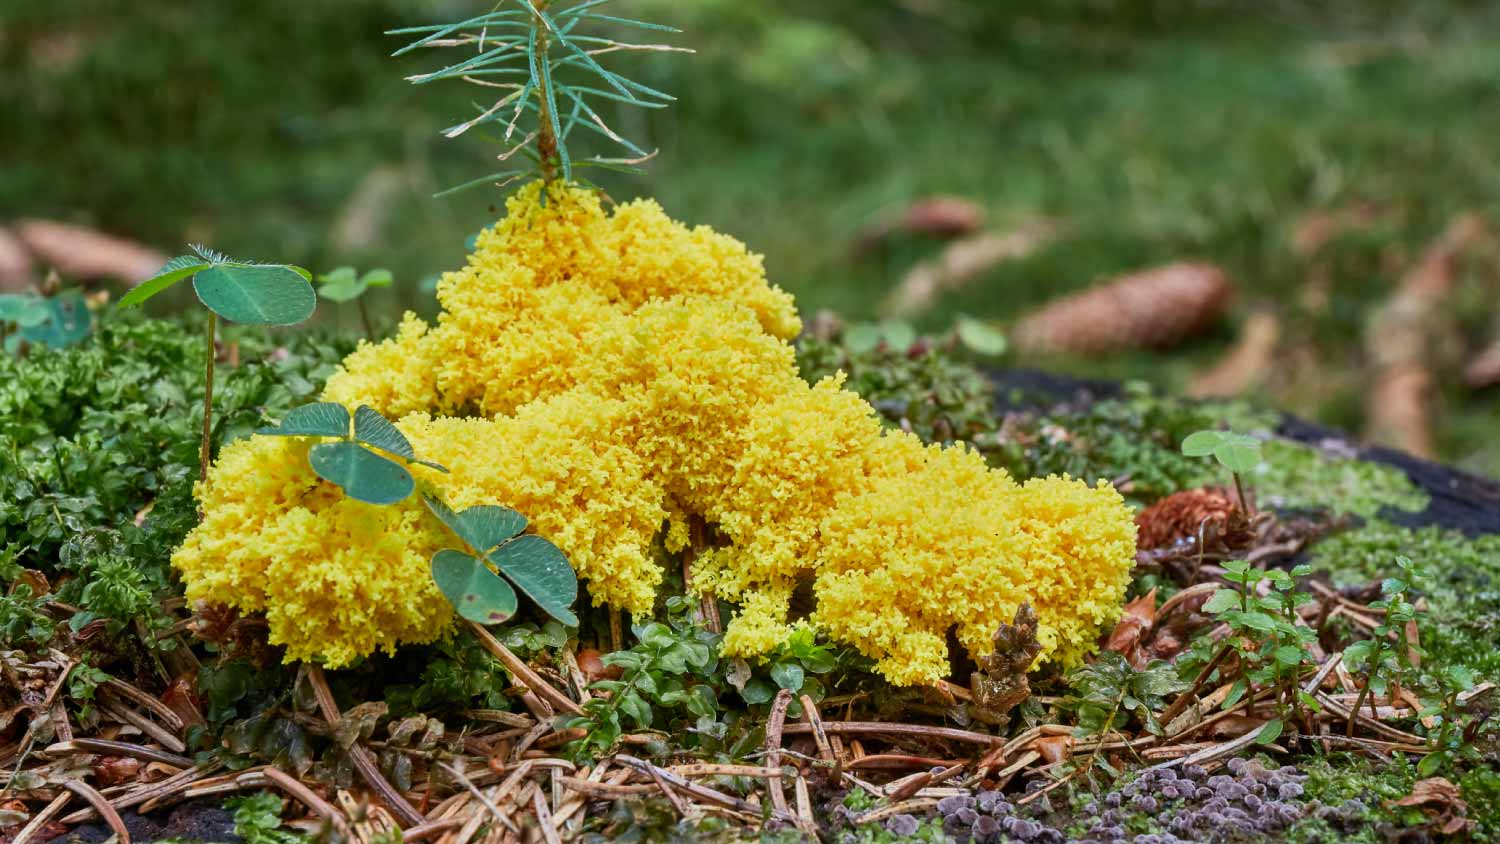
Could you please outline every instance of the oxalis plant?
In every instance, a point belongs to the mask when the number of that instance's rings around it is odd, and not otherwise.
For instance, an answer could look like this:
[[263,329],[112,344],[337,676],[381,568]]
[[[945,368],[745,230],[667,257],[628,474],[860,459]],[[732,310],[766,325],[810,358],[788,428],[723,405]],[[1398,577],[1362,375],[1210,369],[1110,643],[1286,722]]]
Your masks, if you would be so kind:
[[339,303],[356,302],[365,334],[373,342],[375,337],[364,295],[370,288],[387,287],[393,283],[393,275],[389,270],[378,268],[359,274],[354,267],[342,266],[318,277],[319,284],[318,293],[324,299]]
[[218,318],[249,325],[294,325],[309,319],[316,309],[316,297],[311,286],[311,274],[307,269],[291,265],[238,261],[201,246],[193,245],[191,254],[176,257],[167,262],[156,275],[133,288],[118,302],[121,308],[136,307],[181,281],[191,278],[196,296],[209,312],[206,327],[204,416],[200,453],[200,480],[206,482],[211,455],[212,409],[217,322]]
[[1181,451],[1185,456],[1194,457],[1212,456],[1216,462],[1230,471],[1241,511],[1249,515],[1249,502],[1244,491],[1242,476],[1254,470],[1261,462],[1261,446],[1258,440],[1248,435],[1222,430],[1203,430],[1188,435],[1181,444]]
[[[481,505],[456,512],[435,496],[424,492],[423,502],[463,542],[464,550],[443,549],[431,559],[433,580],[461,617],[478,624],[495,625],[516,616],[518,599],[512,583],[550,615],[567,626],[577,627],[579,621],[570,609],[579,592],[576,575],[562,552],[546,538],[525,533],[527,518],[515,510],[497,505]],[[352,416],[342,404],[320,401],[294,409],[277,425],[258,429],[263,435],[325,438],[310,448],[307,459],[315,474],[342,489],[350,498],[374,505],[389,505],[404,500],[414,492],[416,482],[404,463],[421,465],[446,473],[445,466],[418,458],[411,443],[391,422],[368,406],[359,406]]]
[[62,348],[78,343],[89,336],[92,326],[92,316],[81,294],[74,289],[52,296],[47,297],[24,294],[0,294],[0,345],[6,352],[15,353],[22,342],[41,344],[53,348]]

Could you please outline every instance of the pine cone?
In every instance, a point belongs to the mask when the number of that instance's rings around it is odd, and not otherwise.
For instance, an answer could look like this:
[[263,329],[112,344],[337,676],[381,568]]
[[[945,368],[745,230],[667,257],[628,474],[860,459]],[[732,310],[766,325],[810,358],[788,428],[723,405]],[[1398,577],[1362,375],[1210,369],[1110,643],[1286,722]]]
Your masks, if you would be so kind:
[[1156,502],[1137,515],[1138,550],[1147,551],[1169,548],[1179,543],[1190,543],[1196,546],[1201,530],[1206,546],[1212,547],[1221,541],[1229,547],[1236,547],[1240,540],[1251,540],[1248,523],[1238,507],[1234,493],[1221,488],[1204,488],[1178,492]]
[[1056,353],[1097,354],[1133,348],[1170,346],[1206,328],[1225,313],[1234,289],[1226,274],[1213,264],[1175,263],[1122,277],[1057,300],[1017,323],[1012,338],[1024,353]]

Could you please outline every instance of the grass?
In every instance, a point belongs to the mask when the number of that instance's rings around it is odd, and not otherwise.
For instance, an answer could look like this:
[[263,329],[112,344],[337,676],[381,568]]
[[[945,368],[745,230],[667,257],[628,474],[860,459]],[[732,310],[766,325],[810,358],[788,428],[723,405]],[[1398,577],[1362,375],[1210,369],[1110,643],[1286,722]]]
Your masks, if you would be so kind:
[[[884,209],[930,193],[957,193],[979,201],[999,228],[1046,216],[1062,226],[1057,241],[939,301],[919,322],[935,327],[961,312],[1002,320],[1107,276],[1186,257],[1221,262],[1243,286],[1235,317],[1258,305],[1278,308],[1288,326],[1286,345],[1312,349],[1320,377],[1281,378],[1262,396],[1304,414],[1356,429],[1361,425],[1361,330],[1407,263],[1458,212],[1495,210],[1500,168],[1489,152],[1500,125],[1500,13],[1480,3],[1335,3],[1310,12],[1292,4],[1060,3],[1023,13],[985,2],[802,4],[620,0],[621,11],[677,23],[699,55],[651,57],[638,64],[646,82],[680,96],[673,110],[622,127],[662,152],[645,176],[604,179],[613,196],[655,195],[674,215],[733,232],[764,254],[773,280],[795,293],[806,313],[823,307],[865,317],[913,263],[935,253],[936,243],[903,238],[861,261],[848,248],[863,224]],[[171,249],[186,239],[325,269],[343,263],[392,268],[405,291],[371,299],[382,321],[426,300],[416,282],[461,262],[464,238],[493,219],[500,195],[483,189],[436,201],[429,194],[486,170],[495,147],[476,135],[451,143],[437,133],[469,108],[465,90],[404,85],[399,77],[432,64],[431,55],[389,60],[388,26],[448,18],[473,5],[443,0],[367,0],[319,7],[269,0],[247,16],[212,4],[184,7],[155,0],[110,13],[82,0],[62,0],[11,14],[0,33],[0,107],[10,116],[0,138],[26,165],[0,171],[0,212],[79,219]],[[1326,308],[1300,303],[1313,263],[1293,253],[1289,238],[1305,212],[1359,203],[1386,209],[1376,230],[1339,238],[1317,259],[1332,279]],[[1175,389],[1234,339],[1233,322],[1177,351],[1047,365],[1113,377],[1140,376]],[[1499,397],[1465,394],[1447,378],[1440,441],[1446,455],[1471,468],[1500,474],[1500,453],[1484,433]],[[1460,289],[1459,333],[1475,344],[1488,333],[1494,274],[1471,261]],[[339,311],[329,317],[352,329],[357,316]]]

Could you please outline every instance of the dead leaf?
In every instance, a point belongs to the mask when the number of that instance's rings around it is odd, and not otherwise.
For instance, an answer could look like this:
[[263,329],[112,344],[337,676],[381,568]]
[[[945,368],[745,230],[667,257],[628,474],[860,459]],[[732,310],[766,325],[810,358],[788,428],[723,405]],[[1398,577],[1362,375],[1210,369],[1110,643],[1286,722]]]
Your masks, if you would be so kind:
[[1453,835],[1471,828],[1475,823],[1467,818],[1467,806],[1457,786],[1443,777],[1433,777],[1415,782],[1410,794],[1399,800],[1386,802],[1388,807],[1418,807],[1431,818],[1431,824],[1444,834]]
[[1157,588],[1152,588],[1149,593],[1126,604],[1121,617],[1111,632],[1105,645],[1107,649],[1124,655],[1134,668],[1140,669],[1145,667],[1145,660],[1141,657],[1139,645],[1142,638],[1155,622]]
[[187,725],[202,725],[206,723],[201,713],[201,701],[197,693],[197,674],[191,674],[177,677],[160,697],[161,701]]
[[1031,748],[1041,755],[1048,764],[1055,764],[1070,758],[1075,740],[1069,736],[1048,736],[1039,738],[1032,742]]
[[137,780],[142,765],[138,759],[116,756],[104,756],[95,761],[93,771],[96,781],[100,787],[107,787]]
[[1282,332],[1280,321],[1273,311],[1262,310],[1254,313],[1246,320],[1236,343],[1213,367],[1194,376],[1188,390],[1189,395],[1195,397],[1231,397],[1245,393],[1260,385],[1273,370],[1276,352],[1281,348]]

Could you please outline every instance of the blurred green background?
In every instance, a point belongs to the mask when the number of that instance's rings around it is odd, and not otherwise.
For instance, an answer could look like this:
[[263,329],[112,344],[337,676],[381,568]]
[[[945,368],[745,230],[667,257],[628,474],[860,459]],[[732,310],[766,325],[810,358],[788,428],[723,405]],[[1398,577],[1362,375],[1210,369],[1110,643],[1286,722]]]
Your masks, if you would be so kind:
[[[615,12],[673,24],[685,31],[668,39],[698,55],[623,56],[613,66],[680,98],[664,113],[621,112],[615,127],[660,153],[642,177],[609,174],[599,181],[616,199],[653,194],[676,218],[717,226],[765,254],[772,280],[796,294],[805,314],[824,307],[867,319],[909,270],[943,248],[935,238],[899,233],[857,256],[852,246],[869,224],[926,195],[960,195],[984,208],[987,227],[1000,233],[1047,220],[1058,234],[1027,257],[1001,264],[912,317],[922,329],[941,329],[960,313],[1006,322],[1056,296],[1122,273],[1182,259],[1219,263],[1240,288],[1231,316],[1202,338],[1168,351],[1028,362],[1103,377],[1136,377],[1179,390],[1232,346],[1247,313],[1272,308],[1283,325],[1272,373],[1258,380],[1261,399],[1359,431],[1369,374],[1362,335],[1404,271],[1456,215],[1475,212],[1493,221],[1500,190],[1500,4],[1479,2],[1204,0],[1192,2],[933,0],[617,0]],[[35,216],[86,224],[172,252],[192,240],[235,254],[295,262],[323,271],[343,263],[392,269],[398,285],[371,295],[379,323],[391,324],[403,306],[432,310],[421,281],[462,262],[465,238],[493,220],[504,194],[486,187],[435,200],[431,194],[494,169],[498,141],[475,132],[450,142],[439,131],[472,113],[474,90],[458,84],[415,87],[401,80],[446,58],[429,53],[387,58],[402,41],[382,33],[392,27],[458,19],[489,7],[459,0],[217,1],[0,0],[0,219]],[[1435,416],[1441,454],[1469,468],[1500,475],[1500,393],[1464,388],[1457,364],[1436,371],[1442,392]],[[1487,241],[1464,254],[1450,303],[1452,341],[1470,351],[1494,338],[1497,249]],[[1296,238],[1318,213],[1359,217],[1309,255]],[[355,330],[356,315],[325,304],[325,317]]]

